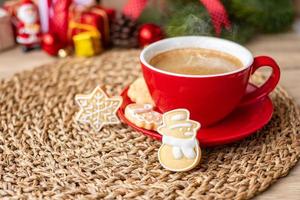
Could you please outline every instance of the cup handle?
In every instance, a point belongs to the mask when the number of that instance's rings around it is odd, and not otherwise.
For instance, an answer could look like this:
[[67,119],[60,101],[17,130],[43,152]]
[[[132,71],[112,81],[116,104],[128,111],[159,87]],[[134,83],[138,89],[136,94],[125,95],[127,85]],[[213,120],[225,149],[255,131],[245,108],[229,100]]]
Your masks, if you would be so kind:
[[265,56],[259,56],[254,58],[254,61],[251,67],[251,75],[253,75],[258,68],[267,66],[272,68],[272,73],[267,81],[261,86],[253,91],[246,93],[241,102],[239,106],[245,106],[251,104],[260,100],[266,96],[272,91],[274,90],[279,81],[280,77],[280,69],[277,63],[271,57]]

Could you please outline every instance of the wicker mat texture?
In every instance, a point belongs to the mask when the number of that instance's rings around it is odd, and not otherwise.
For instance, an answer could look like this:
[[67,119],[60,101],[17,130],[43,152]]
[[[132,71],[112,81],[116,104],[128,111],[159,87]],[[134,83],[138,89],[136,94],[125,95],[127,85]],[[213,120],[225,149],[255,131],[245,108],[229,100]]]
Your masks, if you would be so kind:
[[[98,85],[105,85],[106,90],[109,95],[117,95],[140,74],[138,56],[139,50],[114,50],[90,59],[67,59],[26,72],[15,75],[11,79],[0,82],[0,199],[17,199],[163,199],[248,199],[265,190],[280,177],[286,176],[291,168],[297,163],[300,153],[300,117],[298,108],[293,101],[284,90],[278,87],[272,95],[275,111],[271,122],[260,131],[248,138],[236,143],[219,147],[204,149],[204,156],[199,167],[189,172],[175,173],[164,170],[160,165],[157,158],[157,153],[160,143],[133,130],[125,124],[106,126],[99,132],[95,132],[87,126],[77,124],[74,120],[78,107],[73,99],[76,94],[89,93]],[[256,75],[256,81],[260,83],[263,79],[261,75]]]

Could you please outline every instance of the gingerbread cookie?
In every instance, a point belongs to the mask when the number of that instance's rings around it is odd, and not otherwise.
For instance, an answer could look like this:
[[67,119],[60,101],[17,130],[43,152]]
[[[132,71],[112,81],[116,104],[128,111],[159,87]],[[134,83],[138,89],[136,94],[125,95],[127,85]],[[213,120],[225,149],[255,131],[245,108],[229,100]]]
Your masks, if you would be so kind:
[[154,103],[150,94],[147,86],[143,77],[139,77],[141,78],[136,79],[130,86],[128,90],[128,97],[134,102],[138,104],[149,104],[154,105]]
[[159,113],[155,111],[153,111],[153,106],[150,104],[140,104],[132,103],[134,104],[129,104],[125,109],[125,117],[130,121],[136,125],[142,128],[150,130],[156,130],[158,126],[160,126],[162,122],[162,115]]
[[116,124],[121,123],[116,115],[116,113],[122,102],[122,97],[115,97],[109,98],[99,86],[94,89],[92,93],[87,95],[83,94],[75,96],[75,100],[80,107],[80,111],[76,116],[76,120],[82,123],[88,123],[95,131],[99,131],[104,125],[109,124]]
[[201,150],[198,141],[196,137],[197,131],[200,127],[200,123],[189,119],[190,115],[189,111],[185,109],[176,109],[163,114],[163,124],[159,127],[157,131],[162,135],[162,144],[158,152],[158,157],[159,161],[163,167],[171,171],[187,171],[197,166],[200,161],[201,157]]

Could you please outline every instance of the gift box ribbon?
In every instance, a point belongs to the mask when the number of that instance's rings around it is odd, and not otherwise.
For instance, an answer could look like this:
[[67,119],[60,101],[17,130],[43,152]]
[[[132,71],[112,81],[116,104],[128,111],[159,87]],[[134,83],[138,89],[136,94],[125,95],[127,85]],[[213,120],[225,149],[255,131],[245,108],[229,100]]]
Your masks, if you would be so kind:
[[74,29],[78,29],[86,31],[90,31],[97,32],[99,33],[99,37],[101,37],[101,35],[97,28],[91,25],[79,23],[72,20],[72,21],[69,22],[69,26],[68,35],[70,39],[72,36],[72,30]]

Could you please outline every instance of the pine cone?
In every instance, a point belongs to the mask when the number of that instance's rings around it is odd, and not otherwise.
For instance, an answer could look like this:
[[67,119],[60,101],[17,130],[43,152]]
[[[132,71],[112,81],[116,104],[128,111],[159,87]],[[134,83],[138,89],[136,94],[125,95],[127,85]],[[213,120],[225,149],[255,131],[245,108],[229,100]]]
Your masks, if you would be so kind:
[[124,15],[119,15],[113,22],[111,28],[111,36],[112,44],[119,47],[124,47],[128,48],[133,47],[137,47],[138,45],[138,41],[137,37],[138,33],[138,23],[135,21]]

